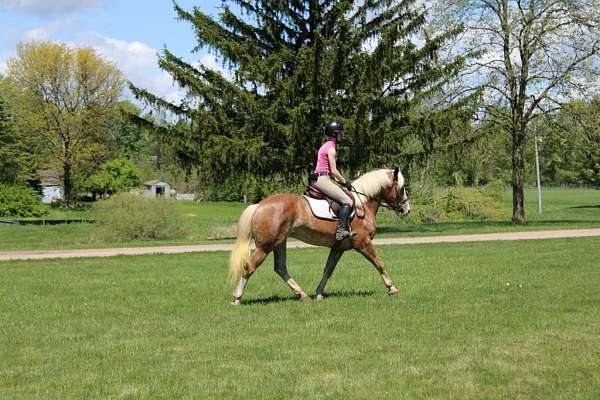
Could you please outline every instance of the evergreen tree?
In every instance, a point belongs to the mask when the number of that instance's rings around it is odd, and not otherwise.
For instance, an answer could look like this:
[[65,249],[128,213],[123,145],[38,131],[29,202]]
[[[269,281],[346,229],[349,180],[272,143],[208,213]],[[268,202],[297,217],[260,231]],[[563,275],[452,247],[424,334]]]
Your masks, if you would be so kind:
[[[407,165],[407,142],[418,141],[417,155],[427,154],[439,130],[435,129],[436,114],[434,105],[424,106],[424,99],[441,88],[462,66],[462,58],[445,63],[437,59],[437,53],[447,38],[458,33],[456,29],[431,38],[423,33],[425,13],[415,6],[415,0],[396,1],[376,0],[361,1],[299,0],[284,2],[276,0],[227,0],[217,22],[197,8],[187,12],[176,4],[175,9],[180,19],[193,24],[199,48],[209,47],[233,73],[231,79],[202,65],[191,65],[165,48],[158,63],[187,93],[186,100],[178,104],[170,103],[143,89],[129,85],[137,98],[182,117],[176,125],[157,127],[163,138],[175,147],[183,164],[199,166],[211,183],[221,182],[226,177],[245,172],[258,176],[268,176],[276,173],[290,180],[296,180],[313,165],[317,147],[323,139],[323,127],[326,121],[335,118],[345,123],[348,132],[347,141],[342,147],[344,167],[352,172],[403,161]],[[420,35],[423,44],[419,47],[412,42]]]

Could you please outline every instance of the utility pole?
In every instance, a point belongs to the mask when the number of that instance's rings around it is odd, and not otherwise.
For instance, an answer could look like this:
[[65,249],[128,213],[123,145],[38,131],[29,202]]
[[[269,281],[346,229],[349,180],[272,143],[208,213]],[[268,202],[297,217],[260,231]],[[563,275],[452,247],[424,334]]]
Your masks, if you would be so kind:
[[537,135],[534,135],[535,156],[536,168],[536,181],[537,185],[538,205],[538,211],[541,215],[542,211],[542,206],[541,187],[540,170],[539,165],[538,144],[538,139]]

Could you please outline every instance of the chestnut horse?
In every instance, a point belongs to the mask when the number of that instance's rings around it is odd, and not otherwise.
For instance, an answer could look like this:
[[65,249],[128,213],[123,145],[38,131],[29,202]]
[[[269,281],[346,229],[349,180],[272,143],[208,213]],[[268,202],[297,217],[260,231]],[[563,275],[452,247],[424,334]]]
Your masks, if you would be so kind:
[[[240,218],[238,225],[238,237],[230,257],[229,276],[232,283],[240,277],[233,294],[232,304],[239,304],[245,287],[249,279],[270,252],[274,253],[275,271],[288,285],[299,300],[308,300],[309,296],[289,275],[286,264],[286,243],[288,235],[311,245],[326,246],[331,248],[325,267],[323,276],[316,290],[317,299],[323,299],[325,286],[345,250],[355,249],[368,259],[380,273],[389,295],[395,295],[398,291],[384,268],[384,264],[375,251],[372,240],[376,231],[375,217],[380,206],[386,206],[403,215],[409,214],[410,206],[404,184],[404,179],[398,168],[374,170],[363,175],[353,182],[353,194],[355,201],[356,215],[351,223],[352,237],[339,241],[335,241],[336,222],[319,219],[313,216],[308,203],[301,195],[281,194],[274,195],[246,208]],[[252,255],[250,249],[250,240],[253,236],[256,248]]]

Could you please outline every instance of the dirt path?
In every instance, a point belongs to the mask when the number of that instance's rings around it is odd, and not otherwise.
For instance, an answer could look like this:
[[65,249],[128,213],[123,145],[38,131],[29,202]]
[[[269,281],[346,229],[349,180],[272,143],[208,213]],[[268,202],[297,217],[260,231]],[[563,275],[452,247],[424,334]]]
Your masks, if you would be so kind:
[[[233,244],[214,244],[208,245],[168,246],[99,249],[65,250],[30,251],[0,252],[0,261],[63,258],[90,257],[104,257],[120,255],[165,254],[171,254],[195,252],[228,251],[232,250]],[[401,238],[383,238],[374,240],[375,245],[398,245],[452,242],[499,241],[531,239],[545,239],[600,236],[600,228],[594,229],[560,230],[479,234]],[[293,241],[288,243],[288,248],[303,248],[314,247],[301,242]]]

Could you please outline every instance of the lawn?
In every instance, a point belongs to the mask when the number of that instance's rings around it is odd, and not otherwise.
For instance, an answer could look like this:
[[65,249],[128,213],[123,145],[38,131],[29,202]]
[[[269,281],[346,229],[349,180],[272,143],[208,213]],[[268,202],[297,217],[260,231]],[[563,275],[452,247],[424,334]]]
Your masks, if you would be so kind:
[[[232,290],[225,286],[227,253],[11,262],[0,262],[0,398],[23,399],[37,398],[170,399],[180,398],[321,399],[597,399],[600,392],[600,268],[598,264],[600,238],[399,246],[384,246],[378,249],[402,295],[389,298],[376,271],[359,254],[345,254],[327,289],[330,295],[325,301],[297,302],[273,271],[271,256],[250,281],[242,306],[234,307],[227,304]],[[295,279],[311,294],[317,285],[327,253],[324,248],[289,251],[289,267]]]
[[[232,242],[235,236],[235,224],[244,207],[243,203],[205,202],[180,202],[181,223],[187,230],[185,237],[175,240],[109,243],[98,240],[95,236],[94,225],[88,224],[80,224],[45,226],[21,225],[0,225],[0,251],[114,247],[169,245]],[[544,190],[544,209],[542,214],[537,213],[536,191],[530,188],[526,193],[526,209],[528,224],[521,226],[512,225],[510,221],[511,194],[508,190],[504,195],[503,204],[507,216],[505,220],[497,221],[460,221],[431,224],[406,224],[401,217],[383,208],[378,215],[378,237],[414,236],[483,233],[506,231],[585,228],[600,227],[600,190],[572,189],[561,189],[553,188]],[[53,210],[50,218],[89,218],[90,214],[87,210],[64,211],[60,210]]]
[[[217,243],[225,241],[232,241],[235,237],[235,225],[239,216],[244,208],[244,204],[240,203],[212,202],[200,202],[182,201],[177,203],[180,209],[181,221],[188,233],[185,238],[174,240],[158,241],[108,243],[95,239],[94,224],[42,225],[6,225],[0,224],[0,251],[85,248],[119,247],[211,243]],[[87,218],[91,217],[90,208],[73,211],[71,210],[53,209],[48,218]]]

